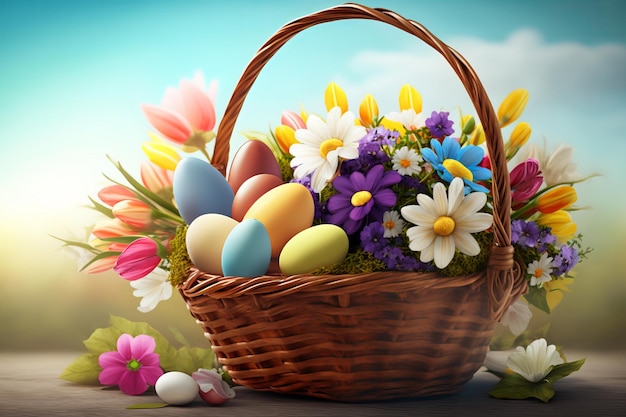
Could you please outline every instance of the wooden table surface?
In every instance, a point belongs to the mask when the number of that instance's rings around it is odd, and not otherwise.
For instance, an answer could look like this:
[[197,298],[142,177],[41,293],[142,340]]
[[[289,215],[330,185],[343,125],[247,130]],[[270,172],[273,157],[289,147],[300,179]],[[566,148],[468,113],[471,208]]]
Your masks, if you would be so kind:
[[570,361],[585,357],[587,361],[581,370],[556,383],[556,396],[547,404],[533,400],[498,400],[487,395],[498,379],[487,372],[479,371],[460,393],[432,398],[358,404],[348,404],[308,398],[257,392],[241,387],[236,387],[237,397],[224,406],[216,407],[207,406],[199,399],[187,406],[179,407],[170,406],[158,409],[125,409],[130,405],[160,401],[153,391],[137,397],[125,395],[118,390],[104,389],[98,386],[82,386],[66,382],[58,378],[63,369],[78,356],[73,353],[0,353],[0,417],[57,416],[112,416],[116,417],[127,416],[247,416],[410,416],[522,416],[526,417],[555,416],[626,416],[626,352],[568,354]]

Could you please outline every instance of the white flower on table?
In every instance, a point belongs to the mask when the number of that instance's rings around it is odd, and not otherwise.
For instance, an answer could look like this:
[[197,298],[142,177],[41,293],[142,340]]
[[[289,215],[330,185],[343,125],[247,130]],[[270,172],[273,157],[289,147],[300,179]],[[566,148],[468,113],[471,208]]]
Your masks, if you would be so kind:
[[527,380],[531,382],[537,382],[542,380],[551,371],[553,366],[562,364],[563,360],[557,351],[555,345],[548,345],[544,338],[540,338],[528,345],[526,349],[520,346],[517,347],[515,352],[511,353],[507,359],[507,367]]

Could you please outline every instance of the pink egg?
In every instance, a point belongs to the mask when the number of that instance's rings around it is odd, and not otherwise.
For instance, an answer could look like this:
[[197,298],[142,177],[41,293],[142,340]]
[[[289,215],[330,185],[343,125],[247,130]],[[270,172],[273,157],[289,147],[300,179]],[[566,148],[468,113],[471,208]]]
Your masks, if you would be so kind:
[[280,167],[274,155],[268,146],[258,140],[247,140],[239,149],[234,156],[232,161],[227,180],[235,194],[236,194],[240,186],[248,179],[258,174],[270,174],[282,179]]
[[233,200],[232,209],[232,218],[238,221],[241,221],[248,210],[261,196],[271,189],[283,184],[282,180],[276,176],[271,174],[257,174],[243,182],[239,188]]

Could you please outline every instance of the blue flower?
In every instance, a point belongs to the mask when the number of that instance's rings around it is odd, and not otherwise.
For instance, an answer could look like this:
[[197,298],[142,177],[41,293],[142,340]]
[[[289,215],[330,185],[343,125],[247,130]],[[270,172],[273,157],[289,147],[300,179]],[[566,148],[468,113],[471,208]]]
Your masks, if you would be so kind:
[[422,148],[422,157],[435,169],[442,180],[450,183],[455,177],[459,177],[463,179],[465,187],[465,194],[475,191],[482,192],[489,192],[489,189],[475,182],[480,181],[491,179],[491,172],[489,169],[479,166],[484,156],[484,152],[482,148],[474,145],[468,145],[461,147],[457,140],[450,137],[446,137],[441,144],[436,138],[430,141],[431,148]]

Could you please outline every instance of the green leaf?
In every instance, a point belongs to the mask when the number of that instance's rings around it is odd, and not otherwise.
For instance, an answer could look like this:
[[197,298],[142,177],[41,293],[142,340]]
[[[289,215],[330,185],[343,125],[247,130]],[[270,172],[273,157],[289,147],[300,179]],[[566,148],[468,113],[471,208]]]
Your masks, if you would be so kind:
[[116,216],[114,216],[111,208],[102,204],[95,200],[91,197],[88,198],[93,205],[94,206],[90,208],[93,209],[110,218],[114,218]]
[[151,336],[155,339],[156,345],[155,353],[159,354],[160,366],[166,371],[176,370],[174,368],[176,357],[176,350],[162,334],[147,323],[143,322],[133,322],[118,316],[110,315],[110,325],[119,331],[120,334],[125,333],[129,334],[134,337],[138,335],[143,334]]
[[61,373],[60,378],[72,382],[82,384],[97,384],[99,375],[102,370],[98,363],[98,356],[91,353],[86,353],[80,356]]
[[580,369],[585,362],[585,358],[579,360],[556,365],[553,368],[546,377],[549,381],[553,382],[563,378]]
[[183,334],[177,329],[173,327],[170,327],[170,330],[173,334],[175,339],[184,346],[190,347],[189,343]]
[[98,356],[103,353],[117,350],[117,341],[122,332],[114,328],[109,327],[107,328],[99,328],[94,331],[87,340],[83,341],[83,343],[89,352],[94,355]]
[[540,288],[532,285],[529,289],[528,293],[524,296],[529,303],[550,315],[550,309],[547,303],[546,292],[545,288]]
[[99,253],[95,256],[80,269],[80,271],[82,271],[90,265],[98,260],[109,257],[113,256],[117,256],[121,253],[120,252],[114,251],[105,251]]
[[126,409],[150,409],[163,408],[168,406],[170,404],[164,403],[145,403],[141,404],[137,404],[131,405],[126,407]]
[[214,362],[214,352],[210,349],[205,349],[197,347],[191,348],[185,346],[180,348],[176,359],[175,370],[186,373],[190,375],[200,368],[208,369],[212,369],[215,367]]
[[489,393],[492,397],[502,399],[517,399],[536,398],[546,403],[553,397],[555,393],[551,382],[545,380],[535,383],[529,381],[518,374],[506,374],[496,385],[493,390]]

